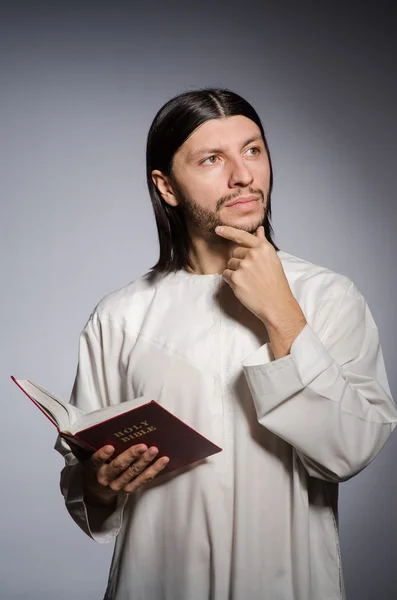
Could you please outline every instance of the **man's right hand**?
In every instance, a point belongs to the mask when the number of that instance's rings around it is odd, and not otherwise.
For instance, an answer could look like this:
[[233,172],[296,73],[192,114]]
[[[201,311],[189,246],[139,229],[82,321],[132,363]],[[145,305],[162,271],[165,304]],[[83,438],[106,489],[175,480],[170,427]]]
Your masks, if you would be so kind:
[[110,461],[114,448],[108,445],[101,448],[97,451],[87,460],[83,462],[84,468],[84,500],[91,505],[109,506],[116,503],[117,496],[121,493],[131,493],[150,481],[165,468],[169,461],[169,457],[162,457],[151,464],[159,452],[156,447],[147,448],[147,445],[139,444],[131,447]]

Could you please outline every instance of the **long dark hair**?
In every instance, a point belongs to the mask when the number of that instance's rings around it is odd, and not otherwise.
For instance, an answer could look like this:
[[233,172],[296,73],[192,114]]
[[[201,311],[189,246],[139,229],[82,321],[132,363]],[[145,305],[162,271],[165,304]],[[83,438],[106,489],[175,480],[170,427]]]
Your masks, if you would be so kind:
[[174,155],[196,128],[211,119],[240,115],[244,116],[256,123],[261,132],[270,163],[270,183],[266,215],[263,224],[267,240],[278,250],[272,238],[273,234],[271,223],[271,195],[273,176],[269,150],[260,118],[252,106],[240,96],[230,90],[206,88],[183,93],[169,100],[158,112],[153,121],[148,134],[146,152],[147,183],[154,211],[158,231],[160,250],[159,260],[152,269],[152,273],[169,273],[192,265],[189,259],[190,239],[184,215],[179,206],[175,207],[169,206],[162,198],[152,179],[152,171],[157,169],[172,180],[172,168]]

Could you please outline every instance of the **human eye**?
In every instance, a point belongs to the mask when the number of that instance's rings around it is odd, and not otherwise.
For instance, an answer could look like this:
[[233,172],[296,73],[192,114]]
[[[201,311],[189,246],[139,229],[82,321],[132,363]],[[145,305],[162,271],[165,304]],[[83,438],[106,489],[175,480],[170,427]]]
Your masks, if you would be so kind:
[[217,163],[218,158],[216,155],[212,155],[201,161],[201,163],[199,164],[206,165],[206,164],[213,165]]
[[256,156],[260,154],[261,152],[261,148],[255,146],[247,149],[246,154],[247,152],[248,156]]

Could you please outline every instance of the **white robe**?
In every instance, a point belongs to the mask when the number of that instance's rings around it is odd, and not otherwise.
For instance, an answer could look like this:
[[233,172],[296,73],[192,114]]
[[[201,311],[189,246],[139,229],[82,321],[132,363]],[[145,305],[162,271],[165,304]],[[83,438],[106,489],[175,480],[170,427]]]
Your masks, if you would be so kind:
[[348,278],[280,251],[279,255],[292,291],[309,322],[292,344],[290,354],[276,361],[272,355],[265,326],[237,300],[221,275],[193,275],[182,271],[152,280],[147,275],[103,299],[92,314],[80,340],[79,365],[71,402],[86,412],[143,395],[156,400],[221,447],[224,451],[178,474],[164,475],[132,495],[120,497],[116,511],[91,507],[83,503],[80,465],[59,438],[56,447],[65,456],[66,464],[60,480],[69,513],[82,529],[99,542],[116,541],[105,600],[341,600],[344,596],[338,535],[337,506],[338,483],[358,473],[377,455],[396,425],[397,415],[390,393],[376,326],[364,298]]

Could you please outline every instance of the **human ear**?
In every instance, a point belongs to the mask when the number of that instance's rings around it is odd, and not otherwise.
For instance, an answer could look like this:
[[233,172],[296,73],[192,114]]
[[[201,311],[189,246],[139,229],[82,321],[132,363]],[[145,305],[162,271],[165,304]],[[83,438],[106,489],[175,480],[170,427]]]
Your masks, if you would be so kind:
[[170,181],[168,177],[164,175],[161,171],[157,170],[153,170],[151,174],[153,183],[157,188],[161,196],[165,202],[171,206],[175,207],[179,204],[173,189]]

